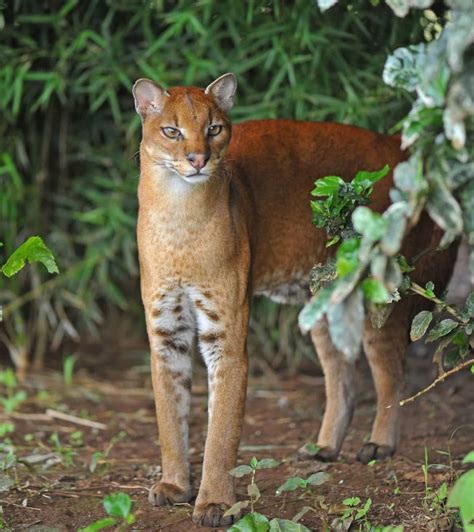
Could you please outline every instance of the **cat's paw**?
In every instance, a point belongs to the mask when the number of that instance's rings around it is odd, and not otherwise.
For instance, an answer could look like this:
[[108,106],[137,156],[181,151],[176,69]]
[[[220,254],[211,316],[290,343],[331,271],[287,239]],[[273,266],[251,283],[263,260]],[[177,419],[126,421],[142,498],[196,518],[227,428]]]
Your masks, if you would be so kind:
[[226,527],[232,524],[237,516],[228,516],[224,517],[224,513],[230,508],[226,503],[210,503],[208,504],[200,504],[195,507],[193,514],[193,521],[197,526],[214,527]]
[[159,506],[172,505],[176,503],[185,503],[190,501],[193,496],[193,491],[191,487],[184,489],[170,483],[162,482],[157,482],[150,489],[148,498],[150,503],[155,506]]
[[357,455],[357,460],[363,463],[363,464],[367,464],[373,460],[382,460],[391,457],[395,452],[395,447],[390,446],[386,445],[379,445],[375,443],[369,442],[364,444],[360,450]]

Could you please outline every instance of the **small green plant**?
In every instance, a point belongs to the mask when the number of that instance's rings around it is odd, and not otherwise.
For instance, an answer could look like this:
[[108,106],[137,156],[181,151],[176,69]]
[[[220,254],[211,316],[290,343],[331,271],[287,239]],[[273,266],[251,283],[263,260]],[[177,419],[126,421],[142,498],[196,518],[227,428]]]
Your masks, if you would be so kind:
[[94,532],[102,530],[105,528],[114,526],[119,530],[127,530],[135,521],[135,515],[132,513],[133,503],[128,494],[118,492],[105,497],[102,502],[105,510],[108,516],[95,522],[80,530],[80,532]]
[[84,444],[83,433],[81,430],[77,430],[70,434],[69,439],[69,443],[74,447],[82,447]]
[[13,369],[7,367],[7,369],[0,371],[0,384],[4,384],[6,391],[6,396],[0,396],[0,403],[6,413],[11,413],[18,409],[19,406],[26,400],[27,396],[26,392],[22,390],[17,390],[18,382]]
[[[449,508],[458,508],[459,510],[464,529],[467,532],[474,532],[474,469],[470,469],[459,477],[449,494],[447,504]],[[474,449],[466,455],[463,460],[463,464],[474,464]]]
[[73,355],[68,355],[63,362],[63,381],[65,387],[71,387],[73,383],[74,368],[77,358]]
[[343,530],[347,530],[352,526],[356,524],[359,526],[359,530],[366,530],[368,531],[373,529],[372,525],[368,522],[367,516],[372,504],[371,498],[368,498],[363,504],[359,497],[356,496],[344,499],[342,503],[344,507],[344,509],[341,516],[335,520],[334,525],[342,527]]
[[261,495],[255,479],[257,470],[273,468],[278,467],[280,463],[276,460],[267,458],[267,459],[258,460],[256,457],[253,457],[248,465],[246,464],[238,466],[230,471],[229,474],[234,477],[239,478],[251,474],[250,482],[247,486],[247,492],[249,499],[245,501],[240,501],[236,503],[226,512],[226,516],[239,514],[242,509],[247,508],[250,504],[251,513],[254,513],[254,505],[259,499]]
[[89,465],[89,470],[92,474],[96,471],[99,465],[104,465],[108,456],[115,444],[119,442],[124,439],[128,434],[124,431],[120,431],[119,433],[112,437],[108,445],[104,451],[94,451],[91,457]]
[[4,422],[0,423],[0,438],[4,438],[6,435],[11,433],[15,430],[15,426],[13,423],[9,422]]
[[74,457],[77,453],[74,449],[68,446],[64,446],[61,442],[57,433],[58,432],[53,432],[49,438],[50,443],[52,443],[56,452],[60,455],[62,463],[67,467],[74,466]]
[[255,504],[259,500],[261,495],[255,479],[257,471],[263,469],[276,468],[279,464],[278,460],[267,458],[259,460],[254,456],[248,465],[246,464],[238,466],[228,473],[236,478],[240,478],[247,475],[251,475],[250,482],[247,486],[247,492],[249,499],[235,503],[224,515],[227,516],[236,516],[244,509],[250,506],[250,512],[243,517],[227,530],[230,532],[246,532],[250,531],[265,532],[309,532],[309,529],[298,523],[288,520],[275,518],[270,520],[264,515],[255,511]]
[[294,491],[298,489],[306,489],[314,486],[318,486],[323,484],[328,481],[331,477],[328,473],[324,472],[318,472],[311,475],[306,479],[299,477],[291,477],[286,480],[276,491],[276,495],[281,495],[283,492]]

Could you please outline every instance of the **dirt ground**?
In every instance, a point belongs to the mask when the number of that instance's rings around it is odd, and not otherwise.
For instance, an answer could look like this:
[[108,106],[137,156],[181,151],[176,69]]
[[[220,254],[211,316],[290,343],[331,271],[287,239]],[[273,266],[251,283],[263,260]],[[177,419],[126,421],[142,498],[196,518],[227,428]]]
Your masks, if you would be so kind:
[[[452,530],[453,520],[431,495],[444,482],[452,483],[461,469],[461,458],[474,447],[474,387],[469,372],[456,376],[419,400],[403,408],[402,436],[399,451],[393,459],[368,466],[356,462],[355,455],[362,443],[367,440],[374,413],[374,394],[366,363],[361,363],[358,406],[339,461],[330,465],[314,461],[296,462],[295,452],[304,442],[315,442],[324,407],[324,389],[322,376],[301,375],[291,378],[270,374],[250,380],[244,429],[239,452],[239,464],[249,462],[252,457],[278,459],[283,463],[276,469],[258,471],[257,480],[262,496],[255,509],[269,517],[293,518],[304,507],[310,507],[299,521],[313,531],[326,530],[343,511],[342,500],[356,495],[364,502],[370,497],[373,502],[366,519],[373,525],[405,525],[405,531]],[[16,474],[15,483],[9,487],[0,482],[0,503],[3,508],[3,528],[40,531],[75,530],[106,516],[101,501],[106,494],[119,491],[128,493],[134,502],[135,523],[133,530],[199,530],[191,521],[192,506],[187,504],[169,508],[152,508],[147,501],[147,490],[160,474],[160,458],[149,373],[144,358],[138,365],[136,354],[126,353],[112,362],[114,370],[106,373],[107,363],[85,357],[74,375],[73,385],[65,387],[60,372],[31,376],[25,386],[29,398],[15,414],[1,416],[0,423],[13,422],[14,431],[4,437],[11,439],[18,460],[31,462],[26,466],[21,463],[6,471],[12,478]],[[194,478],[199,482],[206,425],[206,390],[203,371],[197,371],[193,389],[191,429],[191,461]],[[430,382],[435,370],[429,359],[413,355],[409,357],[407,396]],[[324,485],[277,496],[274,491],[290,476],[306,477],[323,469],[332,476]],[[57,412],[71,414],[86,420],[102,423],[105,427],[95,428],[57,419]],[[422,469],[426,446],[429,462],[428,491]],[[237,483],[239,499],[245,498],[247,481],[244,477]],[[91,473],[91,462],[97,450],[95,471]],[[363,526],[356,522],[353,529]]]

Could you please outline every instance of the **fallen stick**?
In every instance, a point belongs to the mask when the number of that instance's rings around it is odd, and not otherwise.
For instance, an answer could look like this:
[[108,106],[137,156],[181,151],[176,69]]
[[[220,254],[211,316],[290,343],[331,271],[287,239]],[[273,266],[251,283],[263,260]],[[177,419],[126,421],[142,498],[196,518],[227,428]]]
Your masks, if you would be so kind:
[[93,428],[100,430],[105,430],[108,426],[102,423],[89,420],[75,416],[67,414],[51,409],[47,409],[46,414],[52,418],[58,419],[76,424]]

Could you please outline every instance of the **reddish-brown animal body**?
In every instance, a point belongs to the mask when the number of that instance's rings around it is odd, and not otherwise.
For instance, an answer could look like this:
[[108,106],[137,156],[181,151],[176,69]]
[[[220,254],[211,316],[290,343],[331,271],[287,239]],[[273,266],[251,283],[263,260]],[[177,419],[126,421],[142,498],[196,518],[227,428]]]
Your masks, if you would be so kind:
[[[188,501],[193,497],[187,451],[192,364],[190,354],[195,336],[209,371],[209,423],[201,483],[194,511],[195,522],[209,526],[226,526],[232,519],[222,515],[235,501],[234,485],[228,471],[235,466],[245,401],[247,377],[246,341],[251,294],[265,294],[281,302],[304,302],[308,297],[308,275],[312,266],[327,259],[326,232],[313,228],[309,206],[310,194],[315,180],[326,175],[338,175],[350,180],[358,170],[376,170],[388,163],[392,169],[403,158],[398,139],[343,125],[288,121],[254,121],[235,126],[232,132],[227,114],[233,103],[235,77],[226,74],[204,89],[180,87],[165,91],[147,80],[139,80],[134,87],[135,104],[143,120],[139,198],[138,240],[142,288],[152,359],[152,370],[163,466],[163,478],[150,490],[150,500],[157,505]],[[396,406],[403,384],[403,362],[414,299],[398,304],[386,325],[378,331],[367,324],[364,336],[364,348],[372,370],[377,391],[377,413],[370,441],[358,455],[364,462],[394,453],[398,431],[398,410]],[[354,366],[332,345],[324,323],[319,323],[311,333],[326,376],[327,407],[318,440],[320,459],[335,459],[341,447],[354,407]],[[409,237],[404,251],[409,257],[440,239],[431,222],[423,216],[418,227]],[[420,260],[419,277],[445,283],[452,261],[452,252],[446,252],[435,268],[428,258]],[[371,207],[382,212],[389,204],[390,176],[376,185]]]

